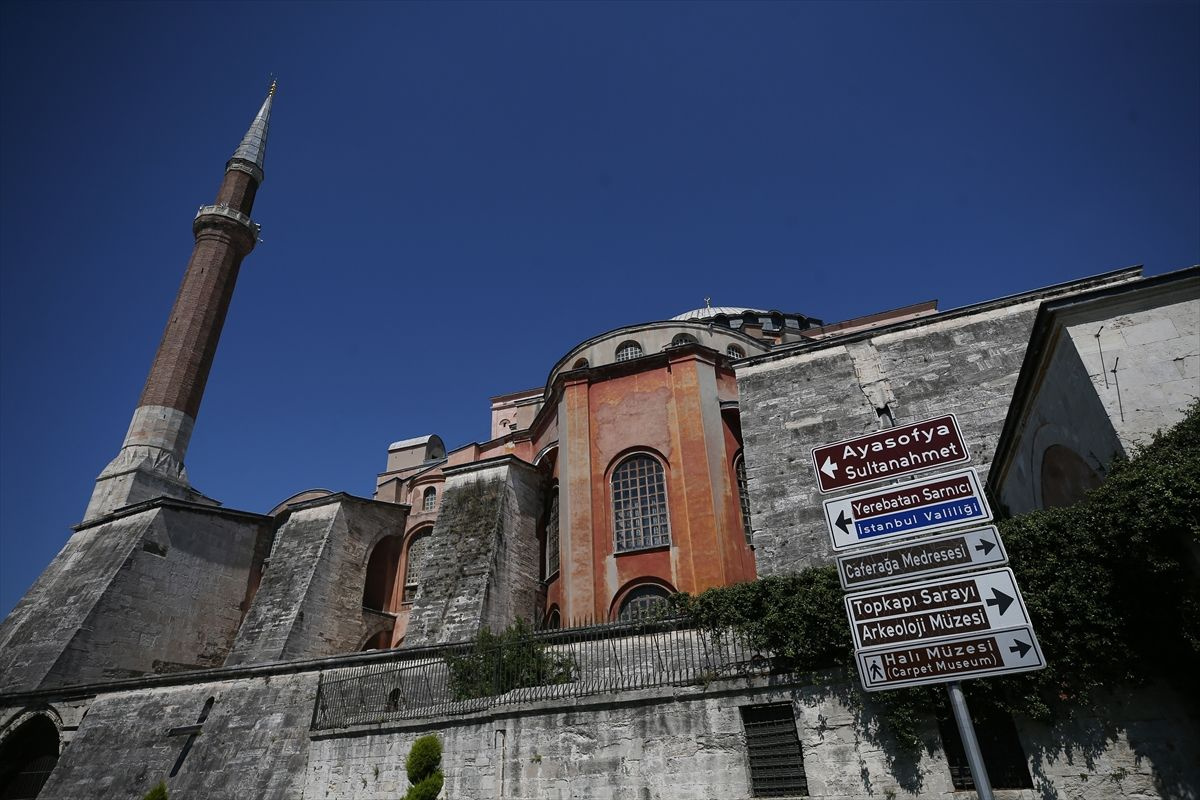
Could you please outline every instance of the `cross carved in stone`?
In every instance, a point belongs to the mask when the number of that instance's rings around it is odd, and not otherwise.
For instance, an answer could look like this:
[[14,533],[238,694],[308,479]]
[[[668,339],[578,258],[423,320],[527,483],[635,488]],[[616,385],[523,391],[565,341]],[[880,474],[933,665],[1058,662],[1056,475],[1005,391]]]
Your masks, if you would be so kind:
[[186,736],[187,738],[168,776],[175,777],[178,773],[193,746],[196,739],[202,732],[202,727],[215,702],[215,698],[209,697],[206,701],[195,724],[169,728],[166,733],[167,736]]

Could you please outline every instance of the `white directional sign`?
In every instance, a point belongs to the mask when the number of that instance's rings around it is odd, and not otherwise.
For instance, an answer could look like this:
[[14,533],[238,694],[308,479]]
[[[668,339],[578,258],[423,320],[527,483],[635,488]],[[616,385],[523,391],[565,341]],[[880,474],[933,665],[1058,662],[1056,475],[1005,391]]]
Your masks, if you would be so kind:
[[834,550],[842,550],[972,524],[988,522],[992,517],[978,474],[972,467],[943,474],[825,501],[824,512]]
[[848,591],[947,574],[962,572],[976,568],[1001,566],[1009,561],[996,526],[987,526],[979,529],[949,533],[897,543],[889,547],[855,551],[838,557],[837,561],[842,587]]
[[889,645],[909,645],[970,633],[982,633],[1031,624],[1011,569],[1003,568],[988,571],[847,595],[844,600],[856,648],[863,649]]
[[1046,663],[1032,628],[1027,625],[1002,631],[954,637],[918,646],[895,646],[857,651],[856,658],[863,687],[869,692],[1003,674],[1009,674],[1043,669]]

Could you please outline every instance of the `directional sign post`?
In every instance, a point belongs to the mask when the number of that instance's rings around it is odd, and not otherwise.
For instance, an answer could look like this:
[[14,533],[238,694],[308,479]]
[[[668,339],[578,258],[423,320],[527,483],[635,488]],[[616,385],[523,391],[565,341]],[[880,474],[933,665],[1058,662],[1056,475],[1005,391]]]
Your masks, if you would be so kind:
[[951,414],[912,424],[890,428],[828,445],[812,448],[812,461],[821,493],[828,493],[941,467],[968,462],[970,458],[955,416]]
[[887,645],[916,644],[962,634],[985,632],[1031,624],[1011,570],[1004,568],[913,584],[908,584],[847,595],[845,603],[856,648],[863,649]]
[[823,504],[834,550],[842,550],[992,520],[992,514],[985,497],[978,474],[973,468],[967,468],[953,472],[828,500]]
[[1042,669],[1046,664],[1032,627],[1022,627],[980,635],[959,636],[920,646],[896,646],[857,651],[856,656],[864,688],[868,691],[875,691]]
[[864,551],[852,552],[837,558],[839,574],[843,588],[849,591],[939,575],[957,573],[976,568],[1001,566],[1009,561],[996,527],[987,526],[976,530],[950,533],[904,542],[885,548],[874,548]]

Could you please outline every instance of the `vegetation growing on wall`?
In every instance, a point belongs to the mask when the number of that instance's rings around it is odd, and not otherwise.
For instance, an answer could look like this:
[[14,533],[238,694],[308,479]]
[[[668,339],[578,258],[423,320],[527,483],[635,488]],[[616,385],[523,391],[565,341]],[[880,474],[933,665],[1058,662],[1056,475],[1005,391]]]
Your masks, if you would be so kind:
[[[1097,688],[1133,684],[1157,677],[1170,679],[1200,672],[1200,591],[1192,549],[1200,545],[1200,404],[1194,404],[1180,425],[1157,437],[1131,460],[1117,459],[1106,481],[1073,507],[1038,511],[998,523],[1048,664],[1047,669],[1008,678],[971,681],[964,685],[975,700],[996,705],[1013,713],[1047,722],[1082,709],[1091,708]],[[835,568],[821,567],[735,586],[712,589],[697,596],[677,595],[672,602],[699,626],[716,632],[733,627],[761,649],[776,652],[779,666],[799,673],[853,667],[852,643]],[[879,693],[870,697],[902,748],[917,750],[919,722],[943,701],[941,686]]]
[[519,688],[567,683],[572,680],[576,665],[569,655],[555,653],[534,638],[532,629],[526,621],[518,621],[499,634],[494,634],[486,626],[480,633],[469,652],[462,655],[447,655],[446,659],[450,674],[450,687],[455,699],[459,700],[498,695]]
[[441,767],[442,746],[439,737],[431,734],[419,737],[414,742],[406,761],[406,773],[411,785],[403,800],[434,800],[442,789],[444,778]]
[[164,781],[160,781],[159,783],[150,789],[148,793],[144,796],[143,800],[168,800],[169,796],[167,787]]

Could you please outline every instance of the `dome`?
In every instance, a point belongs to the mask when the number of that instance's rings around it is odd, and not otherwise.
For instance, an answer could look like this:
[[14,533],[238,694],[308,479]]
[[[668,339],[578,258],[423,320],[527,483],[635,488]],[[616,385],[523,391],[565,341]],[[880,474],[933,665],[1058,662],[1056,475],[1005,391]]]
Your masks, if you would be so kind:
[[750,307],[733,307],[723,306],[715,307],[707,306],[703,308],[694,309],[672,317],[673,321],[686,321],[710,319],[718,315],[739,316],[748,311],[757,314],[765,314],[767,311]]

